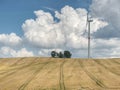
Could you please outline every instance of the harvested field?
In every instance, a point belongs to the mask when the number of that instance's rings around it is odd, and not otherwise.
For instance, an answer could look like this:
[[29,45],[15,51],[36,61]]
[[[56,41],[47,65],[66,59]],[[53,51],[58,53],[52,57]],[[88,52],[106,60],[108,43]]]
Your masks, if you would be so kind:
[[120,59],[75,59],[68,59],[52,58],[48,58],[31,57],[27,58],[8,58],[0,59],[0,90],[120,90]]

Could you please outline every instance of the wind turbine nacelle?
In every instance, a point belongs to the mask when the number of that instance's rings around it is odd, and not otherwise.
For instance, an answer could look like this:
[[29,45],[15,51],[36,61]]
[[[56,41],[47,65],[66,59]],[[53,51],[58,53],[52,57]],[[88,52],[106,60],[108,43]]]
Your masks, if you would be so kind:
[[88,22],[93,22],[93,20],[88,20]]

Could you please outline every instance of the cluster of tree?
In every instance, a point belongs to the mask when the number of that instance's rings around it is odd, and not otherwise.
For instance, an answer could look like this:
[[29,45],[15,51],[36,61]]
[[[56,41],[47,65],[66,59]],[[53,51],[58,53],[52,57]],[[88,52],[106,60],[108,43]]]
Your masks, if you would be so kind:
[[63,53],[61,52],[57,53],[59,52],[53,51],[51,53],[51,57],[52,57],[56,58],[54,57],[61,58],[71,58],[72,54],[71,55],[70,51],[64,51]]

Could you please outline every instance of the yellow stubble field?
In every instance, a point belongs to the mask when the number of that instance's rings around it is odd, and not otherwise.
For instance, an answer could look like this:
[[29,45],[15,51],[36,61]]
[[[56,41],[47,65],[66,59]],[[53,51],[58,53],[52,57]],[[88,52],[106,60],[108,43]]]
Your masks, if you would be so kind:
[[120,59],[71,59],[49,58],[29,57],[27,58],[1,58],[0,61],[0,90],[120,90]]

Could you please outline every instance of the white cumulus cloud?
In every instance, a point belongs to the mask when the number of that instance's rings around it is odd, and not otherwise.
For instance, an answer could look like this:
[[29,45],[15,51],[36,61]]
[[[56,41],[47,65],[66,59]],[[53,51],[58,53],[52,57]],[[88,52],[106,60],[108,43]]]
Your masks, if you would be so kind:
[[[66,6],[61,9],[61,12],[56,11],[55,13],[55,17],[60,20],[57,22],[55,21],[53,16],[50,13],[39,10],[34,12],[37,17],[34,21],[34,19],[30,19],[26,20],[24,24],[22,26],[24,33],[25,38],[30,42],[28,43],[34,44],[32,45],[37,46],[44,49],[47,48],[51,49],[54,48],[62,48],[64,47],[73,49],[86,48],[87,46],[87,38],[83,36],[84,33],[86,29],[86,23],[87,11],[84,9],[79,8],[75,9],[69,6]],[[99,19],[95,18],[92,19],[94,19],[94,23],[92,25],[92,29],[91,33],[95,32],[99,29],[107,25],[107,23]]]
[[0,45],[9,46],[16,46],[21,44],[22,40],[21,38],[14,33],[10,33],[12,34],[0,34]]
[[[86,57],[87,55],[87,47],[88,43],[87,36],[87,32],[85,33],[88,27],[86,27],[87,15],[87,10],[82,8],[76,8],[76,9],[70,6],[67,5],[60,10],[62,11],[55,11],[55,17],[50,13],[42,10],[34,11],[34,13],[36,16],[36,18],[34,19],[28,19],[24,22],[22,26],[24,35],[23,34],[22,38],[18,36],[14,33],[8,34],[0,34],[0,44],[2,48],[0,49],[0,53],[1,53],[0,57],[7,57],[7,56],[11,57],[15,57],[36,56],[36,55],[43,56],[49,56],[51,51],[54,50],[60,51],[69,50],[72,52],[73,52],[73,57]],[[91,36],[93,40],[91,40],[91,47],[93,52],[92,53],[94,57],[102,57],[111,55],[115,55],[117,52],[118,51],[113,52],[112,53],[113,47],[117,49],[115,43],[119,40],[117,39],[111,39],[107,41],[107,40],[102,39],[94,38],[94,33],[96,33],[107,26],[108,27],[110,23],[105,19],[100,17],[95,14],[95,10],[92,9],[95,5],[96,8],[96,6],[93,1],[93,4],[91,5],[91,14],[96,17],[92,17],[93,21],[92,23],[91,21]],[[99,50],[103,51],[103,53],[98,52]],[[109,48],[112,51],[110,52],[108,52]],[[108,49],[107,50],[104,48],[108,47]],[[107,44],[108,41],[110,42],[112,42]],[[16,48],[14,47],[19,46]],[[107,54],[104,53],[106,53],[107,51]]]
[[0,50],[0,54],[1,52],[0,57],[27,57],[34,56],[34,55],[32,51],[29,51],[24,48],[23,48],[19,50],[15,50],[9,47],[2,47]]

